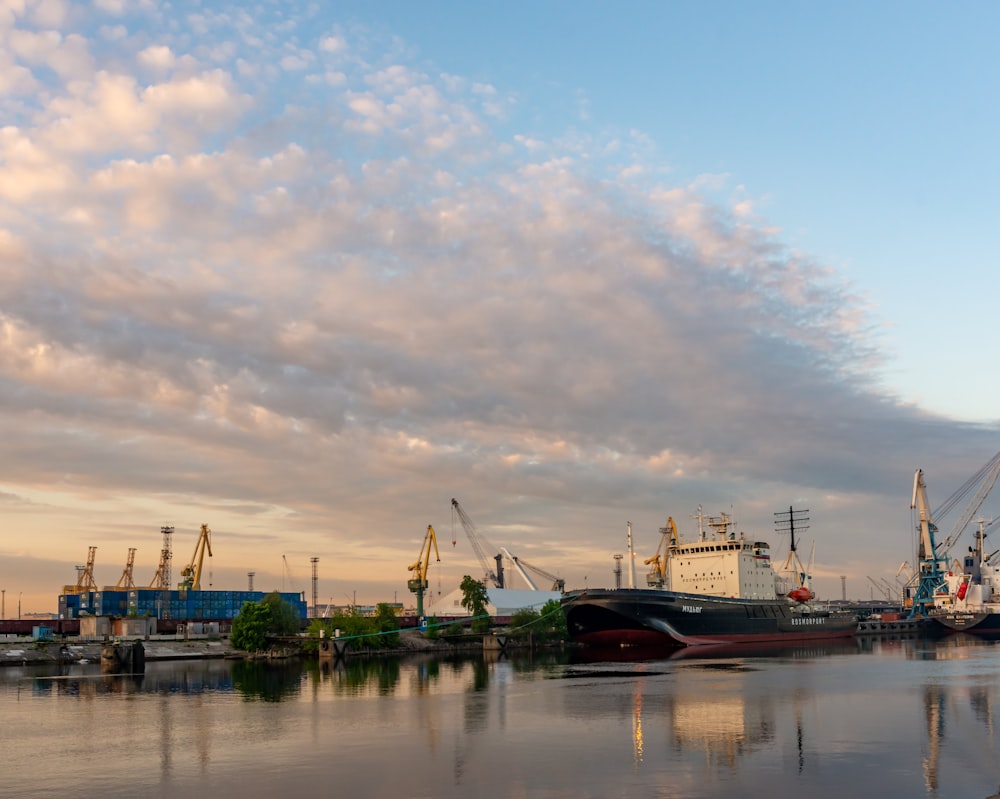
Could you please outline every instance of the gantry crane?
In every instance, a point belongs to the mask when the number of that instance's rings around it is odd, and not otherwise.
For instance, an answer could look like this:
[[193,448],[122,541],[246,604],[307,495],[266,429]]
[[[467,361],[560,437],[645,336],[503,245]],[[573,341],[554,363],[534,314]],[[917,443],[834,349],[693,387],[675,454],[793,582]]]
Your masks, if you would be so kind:
[[676,525],[672,517],[668,517],[665,527],[660,528],[661,538],[656,554],[652,557],[644,560],[644,564],[651,567],[647,575],[647,585],[651,587],[660,588],[664,587],[666,579],[667,551],[678,546],[678,535]]
[[433,547],[437,561],[441,562],[435,532],[432,526],[428,524],[418,560],[407,568],[413,575],[407,582],[408,589],[416,595],[418,619],[424,616],[423,604],[424,593],[428,586],[427,574],[429,569],[431,548]]
[[199,537],[197,541],[192,559],[181,571],[181,580],[177,587],[182,590],[201,590],[201,579],[204,556],[207,550],[208,557],[212,557],[210,538],[211,531],[206,524],[202,524]]
[[88,548],[88,555],[86,565],[77,565],[77,582],[73,585],[65,585],[63,591],[67,594],[77,594],[88,591],[94,591],[99,590],[94,577],[94,566],[97,546],[92,546]]
[[[457,514],[483,570],[484,574],[484,586],[487,582],[498,588],[504,588],[503,555],[479,534],[471,520],[454,497],[451,501],[453,510],[453,514]],[[496,571],[492,568],[484,550],[484,545],[497,554],[491,556],[496,564]]]
[[119,579],[115,586],[115,590],[127,590],[135,588],[133,577],[133,568],[136,548],[129,548],[126,565],[122,575]]
[[90,546],[88,549],[88,556],[86,564],[83,568],[78,567],[78,578],[76,587],[77,593],[91,590],[97,590],[97,585],[94,576],[94,568],[96,556],[96,546]]

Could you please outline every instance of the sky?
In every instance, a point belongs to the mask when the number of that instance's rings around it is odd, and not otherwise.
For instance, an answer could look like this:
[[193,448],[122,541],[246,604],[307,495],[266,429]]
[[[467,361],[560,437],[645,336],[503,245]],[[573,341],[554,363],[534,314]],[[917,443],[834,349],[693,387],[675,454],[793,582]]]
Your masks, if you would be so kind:
[[[696,513],[732,513],[739,530],[788,551],[774,514],[793,507],[809,516],[798,545],[815,553],[810,573],[820,598],[872,598],[914,554],[913,472],[923,468],[932,506],[942,505],[1000,449],[990,334],[1000,113],[995,3],[874,3],[450,2],[222,3],[5,1],[0,3],[0,573],[6,614],[50,611],[95,545],[97,584],[115,585],[134,546],[136,584],[148,585],[157,569],[163,524],[173,526],[173,576],[191,559],[201,523],[213,530],[207,581],[217,589],[274,589],[312,592],[310,558],[316,558],[319,603],[414,602],[405,585],[429,524],[436,529],[442,557],[429,568],[433,599],[483,571],[450,501],[456,497],[483,537],[576,587],[610,585],[631,522],[640,578],[668,516],[690,538]],[[977,516],[992,521],[997,503],[989,495]]]

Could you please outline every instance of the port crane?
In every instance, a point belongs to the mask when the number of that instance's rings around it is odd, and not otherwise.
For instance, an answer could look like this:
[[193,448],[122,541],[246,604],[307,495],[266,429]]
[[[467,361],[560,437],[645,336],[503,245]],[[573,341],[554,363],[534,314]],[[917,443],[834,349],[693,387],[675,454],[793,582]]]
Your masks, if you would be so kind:
[[94,576],[94,569],[97,546],[90,546],[88,549],[88,555],[85,567],[78,567],[78,578],[76,588],[78,593],[91,590],[97,590],[97,585]]
[[938,546],[938,552],[945,557],[978,512],[1000,477],[1000,451],[997,454],[965,482],[936,512],[936,516],[943,517],[970,492],[974,490],[971,500],[947,537]]
[[136,548],[129,548],[128,551],[126,566],[121,576],[115,586],[115,590],[129,590],[135,588],[133,577],[133,570]]
[[[453,510],[453,525],[454,523],[454,515],[457,515],[479,561],[484,573],[484,585],[488,583],[497,588],[504,588],[503,554],[489,543],[477,530],[475,526],[457,500],[453,498],[451,501]],[[492,557],[496,564],[495,571],[491,566],[484,549],[484,544],[492,552],[497,552]]]
[[928,615],[928,608],[933,604],[935,592],[944,584],[946,560],[938,551],[935,539],[937,527],[933,520],[927,496],[922,469],[917,469],[915,473],[911,509],[917,509],[919,516],[919,537],[917,586],[909,618]]
[[418,560],[407,568],[413,575],[407,582],[408,589],[416,595],[417,611],[418,618],[422,618],[424,614],[423,603],[424,593],[428,586],[428,581],[427,577],[430,564],[430,556],[432,546],[438,563],[440,559],[435,530],[428,524]]
[[[561,593],[565,591],[565,581],[561,578],[527,562],[520,558],[511,556],[516,566],[524,568],[519,569],[523,575],[523,570],[525,569],[550,582],[552,591],[558,591]],[[530,585],[534,585],[533,580],[526,580]]]
[[201,580],[204,556],[207,550],[208,557],[212,557],[210,537],[211,531],[206,524],[202,524],[199,535],[191,561],[181,571],[181,580],[177,587],[182,590],[201,590]]
[[[926,493],[922,470],[918,469],[914,478],[914,488],[911,508],[919,511],[919,542],[916,573],[911,577],[909,585],[913,587],[913,602],[909,618],[919,615],[927,616],[929,607],[934,605],[934,595],[945,587],[949,561],[949,551],[980,509],[1000,476],[1000,452],[999,452],[971,477],[932,515]],[[972,498],[947,537],[941,543],[936,540],[938,528],[934,521],[950,511],[971,492]]]
[[650,558],[644,560],[644,565],[651,566],[647,575],[647,586],[657,588],[663,588],[666,582],[667,553],[678,546],[678,536],[676,524],[672,517],[668,517],[666,525],[658,530],[661,534],[660,542],[655,555]]
[[94,591],[99,590],[94,577],[94,567],[96,556],[96,546],[90,546],[88,549],[88,555],[86,565],[78,565],[75,567],[77,571],[77,580],[74,586],[68,585],[64,586],[64,593],[71,594],[69,593],[77,594],[88,591]]

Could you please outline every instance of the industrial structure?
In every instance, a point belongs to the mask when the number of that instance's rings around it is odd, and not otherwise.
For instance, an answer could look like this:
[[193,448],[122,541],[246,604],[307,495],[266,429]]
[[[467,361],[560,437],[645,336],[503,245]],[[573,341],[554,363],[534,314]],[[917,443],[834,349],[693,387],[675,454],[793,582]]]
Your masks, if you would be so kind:
[[[950,571],[961,574],[962,564],[956,560],[952,569],[950,550],[978,512],[1000,477],[1000,453],[998,453],[971,477],[938,509],[932,513],[921,468],[915,471],[911,509],[916,510],[919,518],[917,568],[906,588],[905,600],[910,606],[910,618],[926,617],[937,602],[937,593],[943,592],[947,600],[946,577]],[[958,505],[971,492],[972,496],[949,535],[942,541],[937,540],[938,527],[936,521]]]
[[427,576],[430,564],[430,555],[432,546],[439,563],[440,559],[435,530],[432,525],[428,525],[423,542],[418,560],[407,568],[414,576],[407,581],[408,589],[416,595],[416,614],[419,620],[424,616],[424,608],[423,604],[424,594],[428,586]]
[[[487,591],[488,605],[487,610],[491,616],[507,616],[521,609],[531,609],[538,610],[550,600],[557,600],[563,595],[564,581],[555,575],[527,563],[504,547],[495,547],[478,530],[456,498],[451,501],[453,514],[452,520],[454,541],[454,525],[456,516],[476,555],[483,572],[482,582]],[[441,618],[463,614],[462,591],[458,589],[435,601],[430,611]],[[521,578],[527,588],[513,588],[505,563]],[[551,588],[539,588],[532,574],[550,583]]]
[[[58,599],[58,619],[72,620],[90,616],[134,617],[143,616],[175,621],[232,621],[246,602],[260,602],[267,593],[259,591],[224,591],[201,588],[206,556],[212,558],[211,529],[203,524],[191,559],[180,571],[181,578],[176,588],[170,587],[171,539],[174,527],[162,526],[163,545],[157,570],[148,587],[137,587],[132,576],[136,548],[130,548],[125,569],[117,584],[100,589],[93,577],[97,546],[89,547],[86,565],[77,567],[78,576],[75,584],[65,586]],[[279,592],[280,597],[291,605],[303,621],[308,616],[304,593]]]

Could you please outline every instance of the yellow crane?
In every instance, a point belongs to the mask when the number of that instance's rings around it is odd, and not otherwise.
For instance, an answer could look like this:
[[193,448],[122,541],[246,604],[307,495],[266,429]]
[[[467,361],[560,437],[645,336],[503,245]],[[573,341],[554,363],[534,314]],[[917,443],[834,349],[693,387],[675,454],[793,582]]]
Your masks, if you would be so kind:
[[99,589],[94,578],[94,568],[97,546],[89,546],[87,561],[85,566],[76,566],[78,578],[75,585],[68,585],[64,586],[64,594],[78,594],[90,591],[95,591]]
[[644,560],[644,564],[651,567],[647,575],[647,583],[650,587],[663,588],[666,581],[667,549],[674,548],[678,545],[678,537],[676,525],[672,517],[668,517],[666,527],[660,528],[661,538],[657,553],[652,557]]
[[136,548],[128,548],[127,562],[124,570],[115,587],[115,590],[129,590],[135,588],[133,577],[133,571]]
[[204,556],[207,550],[208,557],[212,556],[210,537],[211,532],[206,524],[202,524],[199,537],[190,563],[181,570],[181,581],[178,585],[179,589],[201,590],[201,579]]
[[435,531],[432,526],[428,524],[418,560],[408,567],[408,571],[412,572],[413,576],[407,581],[408,589],[416,595],[418,619],[423,617],[423,602],[424,592],[428,586],[427,574],[429,569],[431,549],[433,547],[438,563],[440,559]]
[[171,555],[170,550],[166,549],[162,549],[160,558],[157,570],[153,578],[148,586],[149,589],[155,589],[164,590],[169,589],[169,571]]

